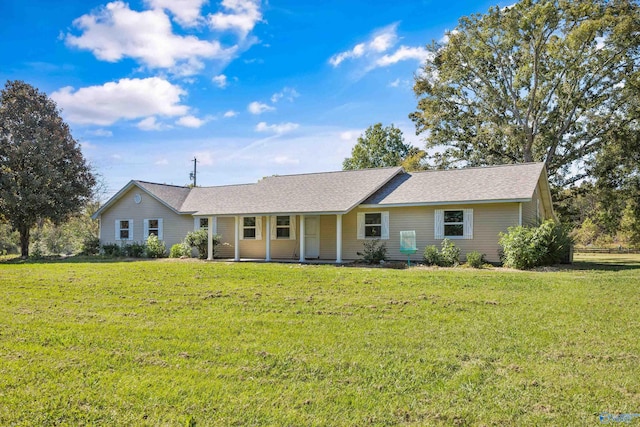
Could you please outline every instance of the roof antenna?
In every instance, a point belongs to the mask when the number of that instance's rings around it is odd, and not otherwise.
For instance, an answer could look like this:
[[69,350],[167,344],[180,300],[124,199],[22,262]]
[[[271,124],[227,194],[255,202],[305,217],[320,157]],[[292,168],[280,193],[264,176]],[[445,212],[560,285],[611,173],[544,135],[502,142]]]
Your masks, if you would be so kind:
[[198,162],[196,157],[194,157],[193,162],[193,172],[190,173],[190,180],[194,181],[193,182],[193,187],[196,187],[197,185],[197,162]]

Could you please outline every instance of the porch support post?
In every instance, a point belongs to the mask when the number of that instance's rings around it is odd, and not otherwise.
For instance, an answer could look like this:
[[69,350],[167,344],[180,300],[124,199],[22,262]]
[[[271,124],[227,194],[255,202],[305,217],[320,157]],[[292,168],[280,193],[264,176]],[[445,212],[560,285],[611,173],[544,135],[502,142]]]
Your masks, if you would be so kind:
[[240,259],[240,250],[239,246],[240,238],[239,240],[240,232],[240,218],[239,216],[235,216],[235,225],[234,248],[235,252],[234,253],[234,261],[239,261]]
[[208,251],[207,260],[213,260],[213,237],[214,233],[213,226],[213,216],[209,216],[208,219]]
[[519,202],[519,220],[518,225],[521,226],[523,225],[523,206],[522,202]]
[[299,261],[302,263],[306,262],[305,261],[305,216],[300,214],[300,256]]
[[342,263],[342,214],[337,214],[336,217],[336,263]]
[[271,261],[271,252],[270,254],[271,248],[271,225],[270,223],[271,217],[267,214],[265,224],[266,222],[266,254],[265,261],[268,261],[267,262]]

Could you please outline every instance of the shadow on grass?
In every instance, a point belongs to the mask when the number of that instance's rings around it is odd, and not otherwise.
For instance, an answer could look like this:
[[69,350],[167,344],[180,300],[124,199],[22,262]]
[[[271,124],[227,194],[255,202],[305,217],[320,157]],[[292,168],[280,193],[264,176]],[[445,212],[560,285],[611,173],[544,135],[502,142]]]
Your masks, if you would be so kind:
[[9,264],[13,265],[30,264],[67,264],[90,263],[118,263],[125,262],[148,261],[153,261],[156,259],[148,258],[119,258],[100,256],[54,256],[56,257],[50,256],[38,258],[29,258],[25,259],[19,256],[9,257],[9,256],[0,257],[0,264]]

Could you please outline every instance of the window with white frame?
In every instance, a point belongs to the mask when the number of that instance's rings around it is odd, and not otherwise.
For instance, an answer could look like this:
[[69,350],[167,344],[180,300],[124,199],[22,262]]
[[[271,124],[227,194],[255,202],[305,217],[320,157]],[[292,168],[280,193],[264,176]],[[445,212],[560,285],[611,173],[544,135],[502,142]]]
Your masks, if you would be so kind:
[[133,220],[129,219],[128,220],[117,219],[115,222],[115,240],[133,240]]
[[199,218],[199,229],[203,229],[208,230],[208,222],[209,224],[208,218],[204,217],[206,218]]
[[296,240],[296,216],[286,216],[271,216],[269,220],[270,222],[270,235],[271,240]]
[[276,216],[276,239],[290,239],[290,228],[291,224],[290,220],[290,216]]
[[144,219],[144,239],[146,240],[149,236],[154,235],[158,237],[158,239],[163,240],[163,222],[162,218],[153,218],[151,219]]
[[256,237],[256,217],[243,217],[243,238],[246,239],[255,239]]
[[389,239],[389,212],[384,211],[382,212],[359,212],[357,215],[357,239],[380,239],[385,240]]
[[442,239],[446,238],[453,239],[473,239],[473,209],[438,209],[434,211],[435,220],[434,237],[437,239]]

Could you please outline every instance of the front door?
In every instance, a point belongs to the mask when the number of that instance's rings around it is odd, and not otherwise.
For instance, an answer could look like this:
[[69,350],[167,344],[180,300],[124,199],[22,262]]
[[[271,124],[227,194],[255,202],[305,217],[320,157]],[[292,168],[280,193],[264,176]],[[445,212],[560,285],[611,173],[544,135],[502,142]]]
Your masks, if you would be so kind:
[[319,252],[320,240],[320,234],[319,230],[320,226],[320,216],[305,216],[305,259],[318,259],[320,256]]

